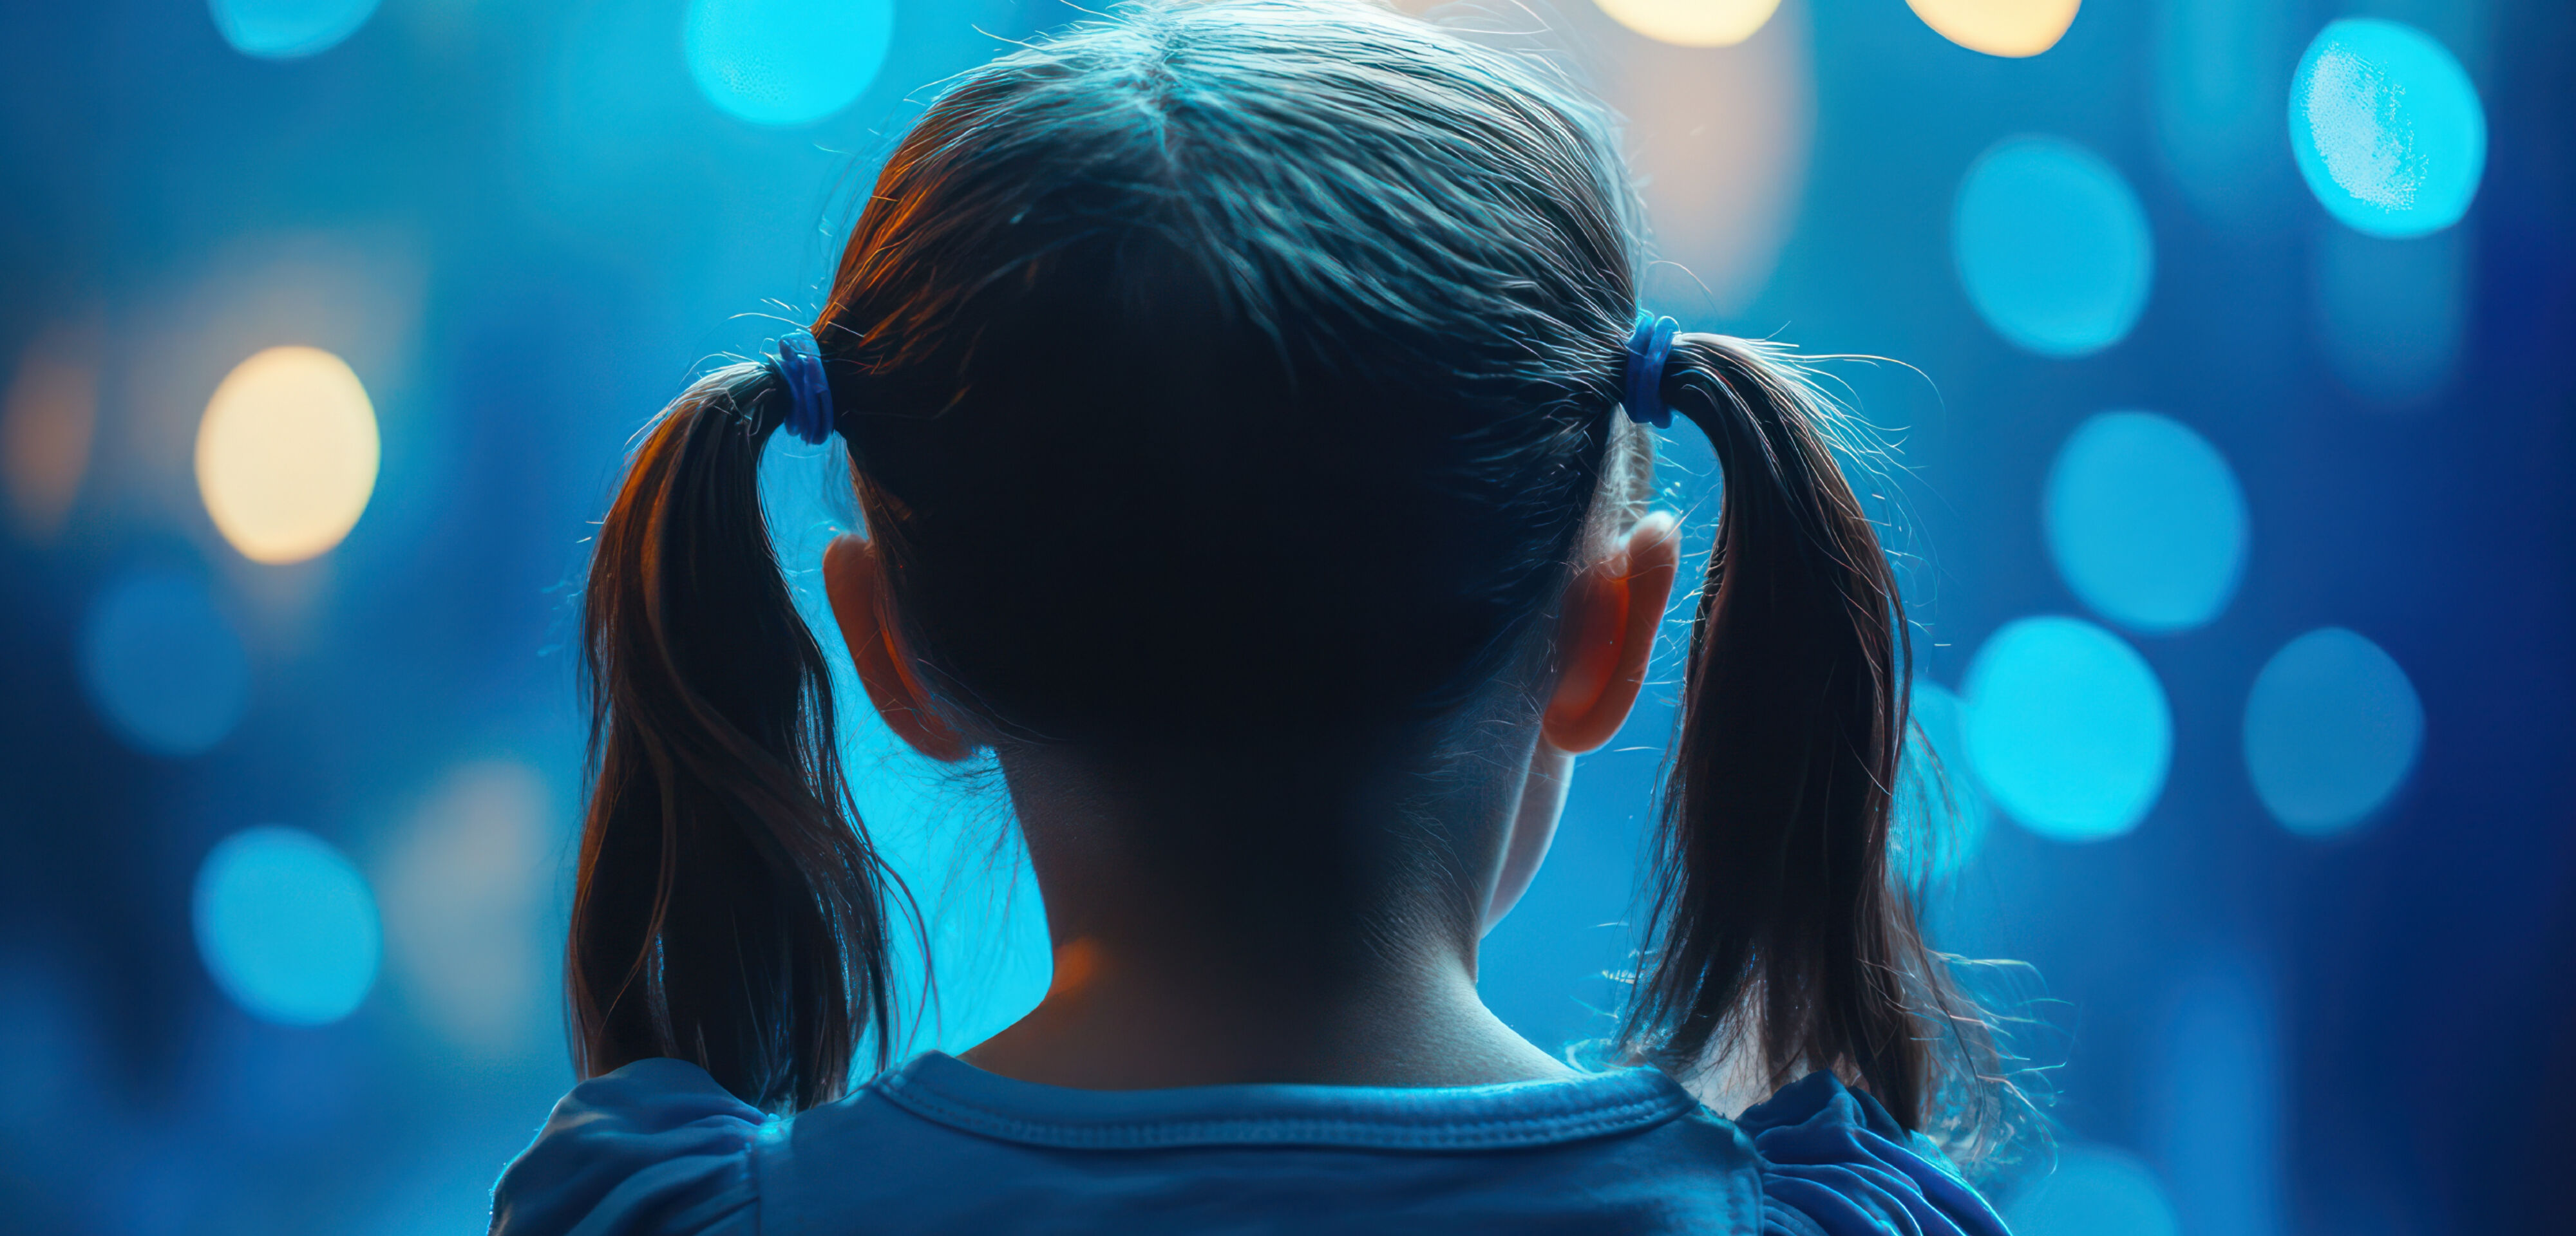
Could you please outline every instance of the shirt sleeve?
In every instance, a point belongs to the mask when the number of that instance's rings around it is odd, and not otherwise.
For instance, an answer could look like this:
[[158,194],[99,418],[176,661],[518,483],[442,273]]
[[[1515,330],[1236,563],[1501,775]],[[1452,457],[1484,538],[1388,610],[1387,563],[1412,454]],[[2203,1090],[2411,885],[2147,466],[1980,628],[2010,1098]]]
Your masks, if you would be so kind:
[[757,1220],[757,1189],[751,1161],[751,1145],[764,1126],[764,1115],[736,1098],[694,1064],[668,1059],[645,1059],[582,1083],[558,1103],[537,1138],[504,1172],[493,1193],[492,1236],[753,1236]]
[[1735,1123],[1751,1138],[1761,1161],[1765,1236],[2008,1236],[2007,1228],[1989,1205],[1947,1166],[1926,1142],[1919,1148],[1876,1100],[1849,1090],[1830,1073],[1816,1073],[1782,1089],[1771,1099],[1745,1112]]

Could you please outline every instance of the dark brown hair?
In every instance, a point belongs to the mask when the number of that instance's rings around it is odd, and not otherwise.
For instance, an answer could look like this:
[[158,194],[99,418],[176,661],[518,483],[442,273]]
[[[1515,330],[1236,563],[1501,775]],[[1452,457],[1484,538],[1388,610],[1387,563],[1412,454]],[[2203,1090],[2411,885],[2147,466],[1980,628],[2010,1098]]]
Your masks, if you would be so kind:
[[597,539],[582,614],[595,769],[579,861],[566,980],[584,1074],[659,1055],[697,1061],[751,1103],[790,1111],[837,1095],[863,1032],[889,1043],[888,877],[858,825],[841,772],[828,665],[792,604],[760,511],[756,467],[776,418],[759,415],[762,402],[782,402],[757,368],[734,367],[698,383],[644,437]]
[[[1622,523],[1646,438],[1617,415],[1641,256],[1634,201],[1603,117],[1543,61],[1466,41],[1371,5],[1251,2],[1131,7],[965,75],[900,142],[856,225],[814,330],[909,664],[959,728],[990,744],[1054,744],[1163,773],[1172,793],[1234,794],[1222,838],[1184,838],[1186,854],[1263,854],[1321,802],[1429,768],[1457,716],[1512,706],[1590,530]],[[572,936],[570,985],[586,1073],[654,1054],[693,1059],[751,1101],[790,1110],[839,1094],[864,1039],[887,1051],[890,886],[840,781],[824,662],[792,609],[759,516],[754,470],[787,400],[769,369],[743,365],[701,382],[651,428],[601,532],[585,614],[598,758]],[[1700,596],[1637,995],[1621,1035],[1630,1054],[1687,1074],[1721,1051],[1756,1050],[1767,1076],[1832,1068],[1920,1127],[1943,1086],[1978,1082],[1982,1029],[1920,940],[1889,863],[1890,799],[1905,720],[1906,628],[1884,556],[1836,461],[1842,416],[1771,346],[1686,333],[1665,372],[1664,398],[1710,436],[1725,470],[1719,545]],[[1293,784],[1243,756],[1351,714],[1382,718],[1375,745],[1297,764],[1299,810],[1264,815],[1264,790]]]
[[1872,1093],[1909,1127],[1921,1126],[1943,1087],[1941,1047],[1978,1069],[1994,1055],[1988,1029],[1921,940],[1908,890],[1893,874],[1891,815],[1909,707],[1908,629],[1893,572],[1836,456],[1865,464],[1867,445],[1839,440],[1852,427],[1781,348],[1719,336],[1683,336],[1665,379],[1666,399],[1708,434],[1725,476],[1718,533],[1696,605],[1676,738],[1661,804],[1645,963],[1621,1037],[1668,1068],[1686,1069],[1716,1057],[1748,1060],[1765,1091],[1812,1069],[1830,1069]]

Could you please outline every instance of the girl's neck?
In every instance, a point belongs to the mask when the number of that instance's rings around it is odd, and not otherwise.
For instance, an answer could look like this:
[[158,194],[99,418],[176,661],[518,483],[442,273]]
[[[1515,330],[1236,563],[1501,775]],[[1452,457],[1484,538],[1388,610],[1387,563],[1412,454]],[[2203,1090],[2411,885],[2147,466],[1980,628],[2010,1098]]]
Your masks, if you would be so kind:
[[[1093,1089],[1140,1089],[1251,1082],[1400,1086],[1476,1085],[1562,1076],[1569,1070],[1505,1026],[1478,999],[1474,979],[1483,898],[1465,889],[1459,869],[1484,870],[1499,853],[1506,803],[1451,803],[1446,831],[1380,817],[1321,760],[1275,770],[1236,766],[1196,788],[1172,770],[1117,776],[1045,756],[1003,760],[1054,938],[1055,980],[1033,1012],[964,1056],[971,1064],[1022,1080]],[[1227,791],[1178,795],[1177,788]]]

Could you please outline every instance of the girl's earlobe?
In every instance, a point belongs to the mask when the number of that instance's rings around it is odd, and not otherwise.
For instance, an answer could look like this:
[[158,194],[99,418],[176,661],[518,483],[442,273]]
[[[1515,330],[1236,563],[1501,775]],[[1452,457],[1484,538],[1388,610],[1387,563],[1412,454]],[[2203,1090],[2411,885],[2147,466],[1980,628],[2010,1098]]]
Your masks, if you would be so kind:
[[974,754],[974,744],[932,709],[930,699],[911,667],[911,661],[884,609],[881,568],[872,543],[854,534],[836,537],[825,551],[823,569],[827,597],[864,689],[891,730],[922,755],[943,762],[960,762]]

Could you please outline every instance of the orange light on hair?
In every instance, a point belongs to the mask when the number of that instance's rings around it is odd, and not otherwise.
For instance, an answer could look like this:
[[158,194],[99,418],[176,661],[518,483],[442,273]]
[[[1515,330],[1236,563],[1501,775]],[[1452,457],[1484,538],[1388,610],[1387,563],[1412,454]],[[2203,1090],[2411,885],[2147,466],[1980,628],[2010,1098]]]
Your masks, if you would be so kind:
[[378,472],[380,445],[373,409],[361,381],[341,358],[315,347],[287,346],[267,349],[242,362],[219,385],[208,404],[197,438],[195,467],[202,498],[219,531],[241,553],[259,563],[288,563],[309,559],[337,545],[354,526],[368,502]]

